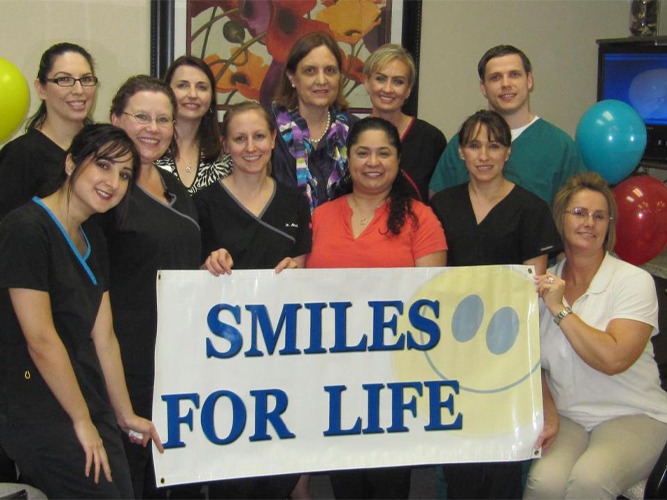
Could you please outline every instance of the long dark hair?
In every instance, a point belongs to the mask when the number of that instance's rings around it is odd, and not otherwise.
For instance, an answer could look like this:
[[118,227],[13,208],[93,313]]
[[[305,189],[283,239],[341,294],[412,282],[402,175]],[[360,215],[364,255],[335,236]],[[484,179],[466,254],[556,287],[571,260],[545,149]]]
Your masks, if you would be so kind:
[[[418,220],[412,206],[416,193],[414,187],[407,178],[403,170],[399,167],[398,173],[391,187],[389,195],[389,214],[387,222],[387,232],[398,236],[409,217],[414,228],[418,228]],[[397,153],[397,163],[400,158],[401,152],[401,145],[399,133],[394,125],[388,121],[379,117],[369,116],[358,121],[351,127],[346,143],[348,155],[354,145],[358,143],[360,135],[369,130],[379,130],[384,132],[391,146],[395,148]],[[352,181],[348,174],[338,195],[338,196],[352,192],[353,188]]]
[[[194,67],[202,71],[208,79],[211,90],[211,100],[208,111],[202,118],[199,124],[197,135],[199,146],[206,163],[211,163],[219,158],[221,151],[220,133],[217,118],[217,108],[216,85],[215,78],[210,68],[202,59],[189,55],[185,55],[176,59],[167,70],[163,79],[167,84],[171,85],[174,74],[177,68],[181,66],[189,66]],[[178,153],[178,149],[175,132],[171,147],[173,156],[176,157]]]
[[[56,59],[63,54],[70,52],[74,52],[79,54],[85,58],[94,74],[94,64],[92,56],[82,46],[67,42],[62,42],[49,47],[41,56],[37,77],[38,81],[43,85],[47,84],[47,79],[48,73],[52,70]],[[45,121],[47,114],[46,103],[42,100],[36,112],[28,121],[25,128],[26,131],[41,126]],[[84,125],[92,123],[91,119],[87,117],[84,121]]]

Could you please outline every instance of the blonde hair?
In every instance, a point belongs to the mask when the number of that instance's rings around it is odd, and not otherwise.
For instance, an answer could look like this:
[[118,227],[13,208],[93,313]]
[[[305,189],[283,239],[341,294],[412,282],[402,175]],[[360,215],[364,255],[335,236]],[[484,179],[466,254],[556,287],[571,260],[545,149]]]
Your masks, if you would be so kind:
[[569,178],[556,195],[553,202],[553,218],[558,231],[563,241],[563,219],[565,215],[565,211],[567,207],[574,195],[581,191],[586,190],[594,191],[603,195],[607,201],[610,219],[604,244],[604,251],[612,251],[616,242],[616,223],[618,211],[614,196],[606,181],[596,172],[589,171],[576,174]]
[[368,80],[374,72],[378,71],[387,64],[395,60],[403,62],[408,67],[408,77],[409,87],[412,88],[415,82],[416,76],[416,69],[414,61],[409,52],[399,45],[395,44],[385,44],[376,49],[365,61],[363,69],[363,73]]

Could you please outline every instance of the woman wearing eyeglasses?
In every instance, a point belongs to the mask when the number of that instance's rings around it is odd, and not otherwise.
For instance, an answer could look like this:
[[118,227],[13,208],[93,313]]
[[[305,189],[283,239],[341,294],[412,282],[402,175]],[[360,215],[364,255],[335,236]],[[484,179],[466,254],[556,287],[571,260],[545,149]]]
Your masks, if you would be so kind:
[[648,476],[667,440],[667,395],[661,388],[650,338],[658,333],[658,305],[654,281],[648,273],[610,255],[615,243],[617,207],[612,193],[604,180],[597,173],[587,172],[571,177],[555,198],[553,206],[554,219],[564,243],[565,258],[545,274],[537,277],[537,290],[542,299],[540,332],[545,401],[545,430],[541,437],[550,447],[532,465],[525,494],[525,498],[615,498],[632,485]]
[[95,101],[98,79],[94,76],[93,58],[83,47],[70,43],[59,43],[46,50],[42,55],[34,86],[41,103],[35,115],[31,117],[26,127],[26,134],[8,143],[0,152],[0,220],[10,211],[26,203],[34,196],[47,196],[57,189],[62,166],[72,139],[90,119],[89,115]]
[[[119,341],[130,398],[137,414],[146,417],[151,416],[154,372],[154,352],[157,324],[155,281],[158,269],[198,269],[200,262],[200,235],[196,209],[186,189],[174,175],[154,165],[154,161],[161,157],[170,145],[174,131],[175,96],[168,84],[150,76],[140,75],[129,78],[121,87],[113,99],[111,107],[111,122],[126,131],[137,147],[141,164],[135,190],[131,194],[126,214],[122,218],[116,210],[101,221],[107,237],[110,266],[110,295],[115,330]],[[136,497],[141,498],[150,495],[155,486],[149,450],[130,445],[129,440],[124,439]],[[178,497],[189,496],[180,492]]]

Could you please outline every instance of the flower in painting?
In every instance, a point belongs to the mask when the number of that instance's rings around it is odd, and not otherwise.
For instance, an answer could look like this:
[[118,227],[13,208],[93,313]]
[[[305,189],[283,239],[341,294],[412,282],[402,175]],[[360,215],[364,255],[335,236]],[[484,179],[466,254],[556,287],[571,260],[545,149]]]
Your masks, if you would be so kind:
[[[248,99],[259,100],[260,88],[268,69],[262,58],[254,54],[248,50],[238,53],[236,48],[230,49],[231,55],[229,60],[223,60],[217,55],[210,55],[205,58],[205,62],[209,65],[216,78],[216,91],[223,93],[227,93],[236,90]],[[236,58],[232,61],[232,57]]]
[[272,0],[242,0],[240,7],[240,13],[241,17],[246,23],[249,31],[253,37],[265,33],[268,29],[271,18],[272,4]]
[[351,45],[355,44],[376,26],[380,24],[380,11],[376,3],[371,0],[340,0],[333,5],[324,9],[317,13],[317,19],[329,25],[337,40]]
[[361,84],[364,80],[363,70],[364,62],[355,56],[345,54],[343,65],[343,73],[348,79],[352,80],[357,83]]
[[[329,7],[334,5],[340,1],[345,1],[343,0],[320,0],[321,4],[326,7]],[[386,7],[387,0],[368,0],[376,4],[379,8],[383,8]]]
[[313,31],[322,31],[334,36],[328,25],[322,22],[311,20],[303,17],[316,6],[316,0],[274,0],[272,4],[273,10],[268,30],[266,36],[266,42],[267,50],[274,60],[285,62],[292,46],[301,37]]
[[190,17],[194,18],[202,12],[210,8],[222,8],[223,11],[228,12],[226,11],[237,9],[241,0],[197,0],[197,1],[189,1]]
[[[275,90],[283,74],[288,54],[297,40],[311,32],[318,31],[326,33],[339,42],[344,54],[342,69],[344,96],[359,100],[358,89],[363,82],[363,57],[387,40],[389,15],[383,15],[390,4],[387,0],[188,0],[188,15],[192,22],[191,42],[197,41],[197,49],[193,49],[193,53],[201,47],[201,55],[211,68],[216,78],[216,90],[227,97],[223,105],[229,104],[237,93],[245,98],[258,100],[267,105],[273,98]],[[209,49],[218,46],[217,54],[210,54]],[[232,54],[225,59],[228,49]]]

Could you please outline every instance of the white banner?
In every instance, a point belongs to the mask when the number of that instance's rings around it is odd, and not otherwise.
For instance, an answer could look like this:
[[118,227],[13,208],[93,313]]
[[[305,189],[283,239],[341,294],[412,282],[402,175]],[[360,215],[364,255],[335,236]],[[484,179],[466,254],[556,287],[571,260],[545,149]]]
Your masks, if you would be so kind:
[[287,270],[277,275],[271,270],[234,271],[232,275],[217,278],[204,271],[163,271],[158,274],[158,328],[153,418],[165,446],[165,454],[154,453],[157,482],[160,486],[241,477],[342,469],[442,463],[521,460],[533,457],[533,446],[542,426],[542,411],[539,354],[538,307],[532,269],[524,266],[482,266],[462,268]]

